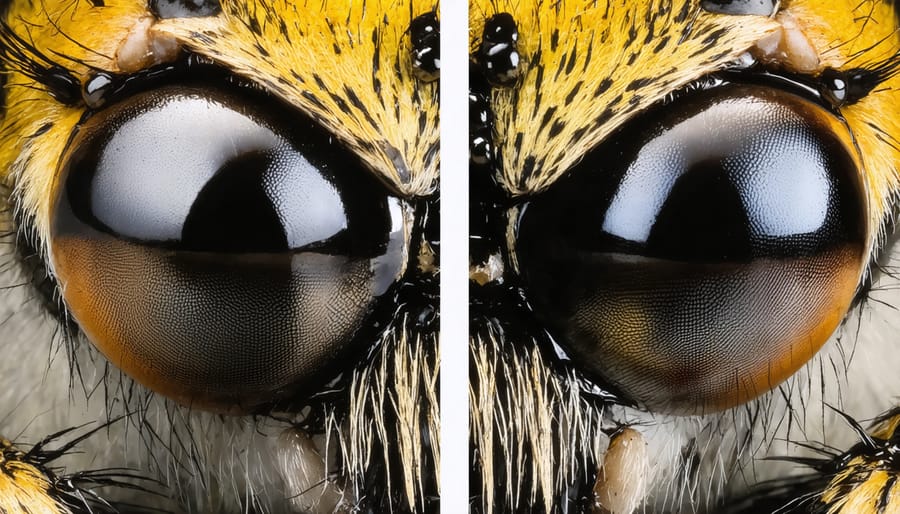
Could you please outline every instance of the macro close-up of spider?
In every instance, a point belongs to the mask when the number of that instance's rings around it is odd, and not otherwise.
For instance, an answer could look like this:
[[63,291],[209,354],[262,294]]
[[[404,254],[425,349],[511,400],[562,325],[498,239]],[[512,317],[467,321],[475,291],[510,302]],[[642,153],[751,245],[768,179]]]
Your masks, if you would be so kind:
[[306,0],[0,0],[0,513],[277,513],[900,514],[900,351],[900,263],[895,220],[900,204],[900,4],[893,0],[471,0],[467,3]]

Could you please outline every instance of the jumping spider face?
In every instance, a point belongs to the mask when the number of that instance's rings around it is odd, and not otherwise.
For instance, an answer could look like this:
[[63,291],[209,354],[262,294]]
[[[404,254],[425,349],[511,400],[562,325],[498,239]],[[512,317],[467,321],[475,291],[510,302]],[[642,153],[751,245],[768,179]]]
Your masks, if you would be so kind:
[[[0,53],[3,81],[0,159],[7,246],[4,281],[39,286],[14,288],[3,297],[2,432],[24,451],[48,434],[57,435],[27,454],[10,446],[9,462],[29,462],[45,474],[31,486],[62,506],[89,511],[143,508],[203,512],[419,512],[437,509],[437,328],[438,30],[437,5],[426,2],[368,2],[364,5],[255,1],[14,1],[1,8]],[[55,451],[82,433],[90,434],[68,456]]]
[[893,426],[887,420],[867,443],[854,446],[858,436],[838,410],[868,421],[893,406],[899,388],[891,342],[898,320],[889,291],[893,286],[891,246],[898,180],[897,112],[900,107],[898,12],[893,2],[748,2],[747,1],[471,2],[470,13],[472,328],[473,504],[483,512],[708,512],[737,511],[886,512],[897,507],[894,491]]

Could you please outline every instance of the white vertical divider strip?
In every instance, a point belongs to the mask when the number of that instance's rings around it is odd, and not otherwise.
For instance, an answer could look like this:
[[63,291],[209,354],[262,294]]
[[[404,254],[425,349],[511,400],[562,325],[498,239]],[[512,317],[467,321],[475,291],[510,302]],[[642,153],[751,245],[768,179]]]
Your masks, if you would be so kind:
[[440,477],[442,514],[468,513],[469,439],[468,389],[468,266],[468,49],[468,6],[466,0],[442,0],[440,7],[441,68],[440,73],[440,122],[441,126],[440,221],[441,225],[440,272],[441,365],[440,378],[441,427],[441,454]]

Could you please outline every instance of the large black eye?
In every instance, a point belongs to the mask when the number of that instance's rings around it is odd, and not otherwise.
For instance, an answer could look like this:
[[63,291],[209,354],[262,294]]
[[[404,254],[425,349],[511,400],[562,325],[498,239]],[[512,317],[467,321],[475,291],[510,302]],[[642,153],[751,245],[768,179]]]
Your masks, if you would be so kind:
[[377,301],[402,274],[408,246],[402,205],[335,141],[310,121],[262,102],[249,102],[244,95],[210,88],[180,86],[140,94],[91,117],[79,127],[63,160],[52,214],[51,259],[66,305],[87,336],[114,364],[151,389],[191,406],[231,412],[247,411],[302,388],[312,387],[349,356],[355,335],[364,326]]
[[833,116],[811,102],[778,90],[737,85],[727,85],[690,95],[644,116],[587,155],[568,177],[525,205],[518,221],[517,258],[532,305],[579,367],[650,409],[679,413],[701,413],[737,405],[773,388],[801,367],[831,335],[852,302],[867,254],[866,192],[844,128]]

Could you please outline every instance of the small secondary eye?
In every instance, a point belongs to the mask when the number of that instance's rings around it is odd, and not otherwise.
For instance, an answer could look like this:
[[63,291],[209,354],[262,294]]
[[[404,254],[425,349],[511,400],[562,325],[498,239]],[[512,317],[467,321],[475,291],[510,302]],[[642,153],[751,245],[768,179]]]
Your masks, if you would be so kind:
[[518,220],[516,254],[528,297],[578,367],[651,410],[685,414],[709,412],[735,406],[774,388],[808,361],[828,339],[843,318],[855,294],[867,255],[866,193],[846,130],[829,112],[797,96],[773,89],[732,84],[694,93],[644,116],[588,154],[569,176],[526,204]]
[[62,161],[52,214],[51,262],[68,309],[89,339],[120,369],[155,391],[190,406],[226,412],[246,412],[336,374],[354,349],[352,343],[379,299],[403,273],[408,241],[400,202],[362,168],[339,143],[310,121],[234,92],[197,86],[178,86],[140,94],[89,117],[77,130]]

